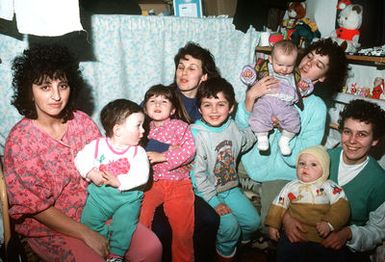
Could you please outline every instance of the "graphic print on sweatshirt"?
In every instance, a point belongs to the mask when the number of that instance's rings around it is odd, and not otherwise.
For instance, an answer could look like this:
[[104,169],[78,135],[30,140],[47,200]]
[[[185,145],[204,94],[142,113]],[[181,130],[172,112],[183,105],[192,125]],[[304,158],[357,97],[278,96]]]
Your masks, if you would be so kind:
[[236,182],[237,184],[238,178],[236,172],[235,161],[234,157],[232,153],[232,140],[225,140],[220,143],[216,146],[215,150],[217,154],[217,158],[214,167],[214,172],[213,172],[216,177],[216,186],[218,192],[222,192],[228,189],[229,183],[232,184],[231,182]]
[[103,172],[106,171],[110,172],[112,175],[117,176],[122,174],[126,174],[129,172],[130,168],[130,164],[127,158],[121,158],[117,160],[111,161],[107,163],[103,163],[103,161],[105,158],[103,154],[102,154],[98,160],[101,164],[99,166],[99,170]]

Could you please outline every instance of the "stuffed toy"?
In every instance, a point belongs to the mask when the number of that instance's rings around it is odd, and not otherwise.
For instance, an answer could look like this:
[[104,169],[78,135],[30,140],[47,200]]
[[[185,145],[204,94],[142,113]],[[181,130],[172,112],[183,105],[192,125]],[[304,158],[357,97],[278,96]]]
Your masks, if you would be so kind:
[[355,53],[360,46],[359,41],[360,32],[359,30],[361,26],[362,21],[363,9],[361,5],[353,4],[347,6],[339,13],[337,21],[339,27],[331,33],[331,38],[346,50],[344,52]]
[[298,22],[299,21],[305,17],[306,13],[306,8],[305,3],[297,2],[290,2],[288,8],[287,12],[288,14],[288,19],[284,19],[281,24],[281,32],[285,35],[285,39],[289,39],[291,38],[291,34],[293,33],[295,29],[294,29]]
[[302,47],[306,47],[312,42],[314,38],[319,38],[321,35],[315,22],[310,19],[305,17],[306,15],[306,6],[304,2],[293,2],[289,4],[288,11],[288,15],[289,19],[283,20],[282,25],[282,32],[287,35],[285,39],[289,39],[298,46]]
[[339,0],[336,7],[338,11],[340,11],[344,9],[346,7],[351,4],[351,1],[349,0]]
[[374,87],[372,91],[372,98],[375,99],[383,99],[384,89],[384,79],[381,77],[376,77],[374,81]]
[[292,33],[291,37],[291,41],[300,47],[306,47],[310,45],[314,39],[320,38],[321,36],[320,32],[315,22],[312,21],[308,18],[303,18],[303,19],[299,21],[295,27],[295,31]]
[[357,83],[353,82],[351,85],[350,92],[350,94],[355,95],[356,95],[357,91],[358,91],[357,87]]

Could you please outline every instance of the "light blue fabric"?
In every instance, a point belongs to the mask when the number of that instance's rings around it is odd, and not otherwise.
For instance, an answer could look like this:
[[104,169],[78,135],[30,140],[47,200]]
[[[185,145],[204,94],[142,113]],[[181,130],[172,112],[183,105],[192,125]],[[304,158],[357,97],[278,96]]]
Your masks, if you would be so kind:
[[242,241],[247,241],[251,240],[252,234],[256,232],[260,224],[260,218],[255,207],[239,188],[233,188],[233,189],[217,194],[231,210],[231,213],[220,217],[220,223],[217,235],[217,242],[216,246],[219,253],[225,256],[230,256],[233,254],[241,235],[242,237]]
[[[277,180],[292,180],[296,178],[296,171],[295,166],[298,153],[308,147],[320,144],[324,134],[327,111],[326,107],[322,99],[314,95],[311,95],[303,99],[304,105],[304,111],[299,111],[301,122],[301,129],[299,134],[290,141],[290,146],[292,150],[292,154],[288,156],[282,156],[278,146],[278,142],[281,134],[278,129],[274,129],[269,136],[270,149],[269,153],[264,154],[260,154],[259,149],[255,146],[241,158],[242,163],[250,178],[258,182]],[[248,117],[250,113],[246,111],[244,102],[238,106],[238,110],[236,116],[236,122],[241,129],[248,125]]]
[[[114,99],[124,97],[139,103],[143,100],[144,93],[152,84],[169,84],[173,81],[175,68],[173,59],[179,48],[185,45],[186,41],[193,41],[210,50],[214,56],[223,77],[233,84],[236,91],[237,101],[244,100],[245,86],[241,83],[239,76],[243,65],[253,63],[255,48],[258,42],[260,34],[251,28],[246,34],[235,29],[230,18],[197,18],[175,17],[139,16],[117,15],[94,15],[91,20],[91,31],[89,39],[94,49],[96,61],[88,62],[82,62],[83,74],[91,87],[94,98],[95,108],[92,118],[99,124],[99,112],[105,104]],[[11,63],[14,57],[27,47],[28,43],[0,34],[0,56],[3,62],[0,66],[0,96],[2,100],[0,107],[0,153],[2,154],[6,136],[20,117],[15,108],[9,104],[13,93],[11,86]]]

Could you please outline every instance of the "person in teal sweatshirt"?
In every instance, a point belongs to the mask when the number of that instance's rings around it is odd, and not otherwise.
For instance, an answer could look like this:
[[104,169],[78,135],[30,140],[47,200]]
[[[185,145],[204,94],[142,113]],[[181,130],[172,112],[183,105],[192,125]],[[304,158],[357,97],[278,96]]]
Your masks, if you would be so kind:
[[199,109],[202,116],[201,120],[196,121],[191,127],[196,146],[196,154],[191,175],[195,191],[200,196],[220,215],[220,223],[217,235],[216,248],[220,260],[232,261],[235,255],[237,245],[242,236],[242,241],[250,241],[253,233],[258,229],[260,222],[259,216],[255,208],[239,188],[239,180],[236,166],[239,155],[254,145],[256,138],[250,128],[239,129],[230,115],[234,111],[235,101],[234,88],[224,78],[212,78],[201,83],[197,94]]

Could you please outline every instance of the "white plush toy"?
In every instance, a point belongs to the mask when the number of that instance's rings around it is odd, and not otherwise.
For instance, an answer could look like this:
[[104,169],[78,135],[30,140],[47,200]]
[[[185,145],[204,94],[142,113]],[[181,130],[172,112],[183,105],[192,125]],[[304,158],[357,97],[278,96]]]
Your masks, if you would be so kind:
[[360,46],[359,41],[360,32],[359,30],[361,26],[362,21],[363,9],[361,5],[356,4],[347,5],[339,14],[338,17],[337,22],[339,26],[336,30],[331,33],[331,38],[335,41],[341,46],[344,47],[346,46],[345,52],[350,52],[355,53]]

